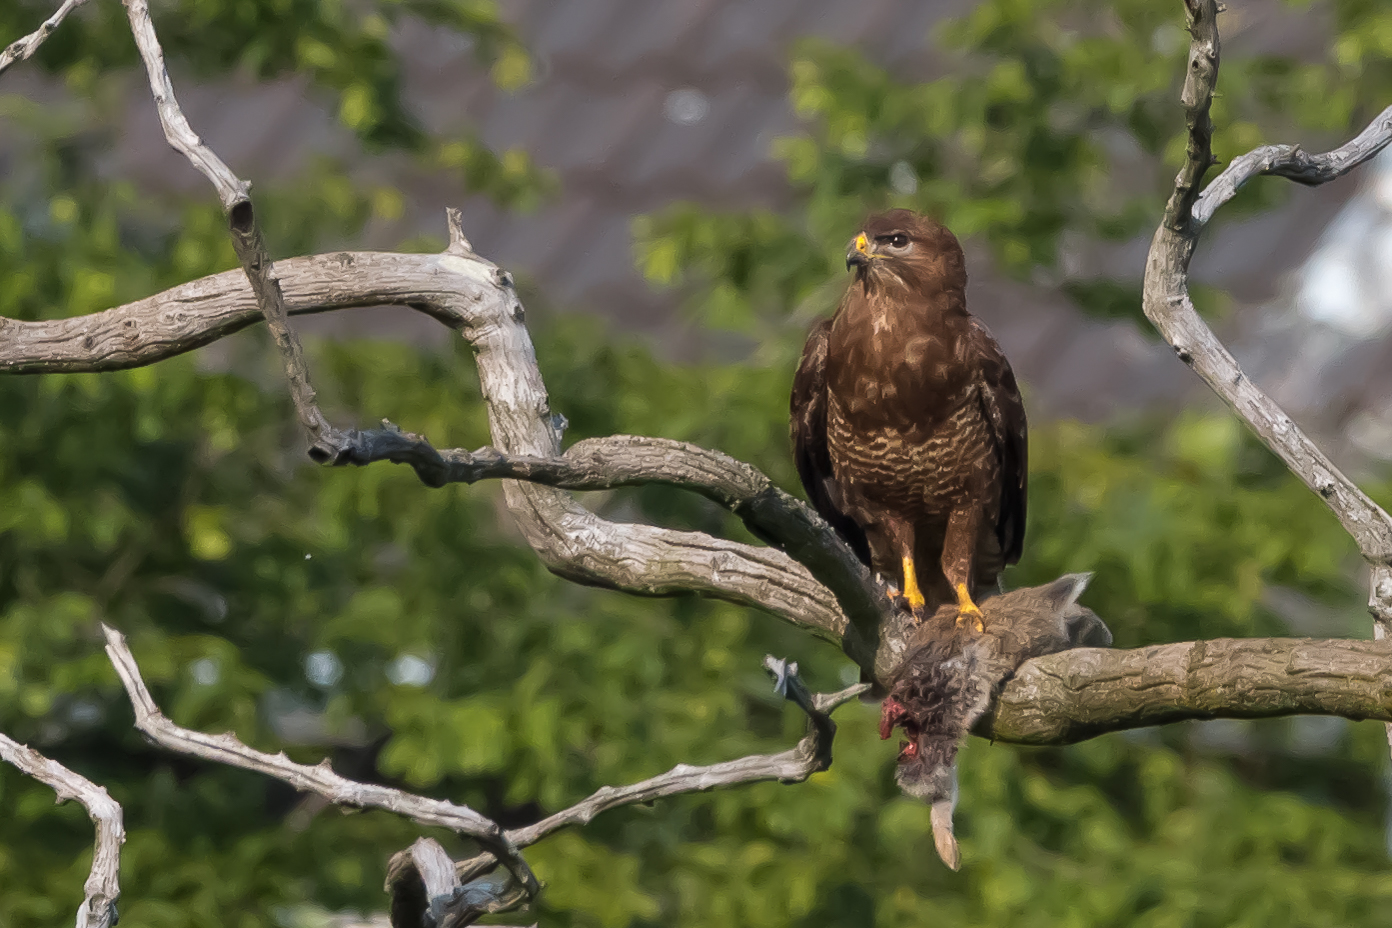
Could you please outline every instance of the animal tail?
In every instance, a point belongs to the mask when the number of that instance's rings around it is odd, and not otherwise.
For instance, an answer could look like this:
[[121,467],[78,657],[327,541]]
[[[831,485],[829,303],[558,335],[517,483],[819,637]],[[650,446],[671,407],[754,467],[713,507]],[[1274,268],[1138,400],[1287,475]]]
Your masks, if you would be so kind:
[[903,791],[930,806],[930,818],[935,846],[943,862],[954,871],[960,868],[960,853],[953,829],[953,814],[957,800],[957,787],[955,765],[959,734],[951,731],[923,732],[913,747],[906,747],[907,756],[902,756],[896,774],[896,780]]
[[900,679],[886,702],[880,732],[886,736],[898,725],[911,740],[902,748],[895,779],[905,793],[929,805],[935,847],[944,863],[953,870],[960,868],[960,853],[953,829],[953,814],[958,796],[956,763],[960,742],[989,704],[990,686],[983,673],[974,647],[943,660],[915,662],[909,673]]
[[933,803],[931,810],[931,820],[935,846],[942,861],[954,872],[960,869],[960,853],[953,829],[952,817],[955,803],[949,799]]

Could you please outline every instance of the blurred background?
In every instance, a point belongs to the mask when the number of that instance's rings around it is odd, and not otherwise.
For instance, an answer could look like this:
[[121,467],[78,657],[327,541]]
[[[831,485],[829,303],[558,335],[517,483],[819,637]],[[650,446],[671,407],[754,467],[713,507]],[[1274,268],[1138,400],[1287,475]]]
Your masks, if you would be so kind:
[[[446,206],[460,205],[474,247],[518,276],[553,406],[570,420],[569,440],[624,431],[690,440],[741,457],[796,490],[787,441],[787,391],[805,332],[844,289],[843,246],[869,210],[899,204],[933,212],[965,241],[972,307],[1000,338],[1022,380],[1032,424],[1030,530],[1013,586],[1094,570],[1086,599],[1126,646],[1201,637],[1289,634],[1370,637],[1363,566],[1337,524],[1153,336],[1139,310],[1143,256],[1182,152],[1183,5],[1177,0],[344,0],[163,0],[154,15],[190,123],[255,191],[277,257],[334,249],[441,250]],[[143,742],[100,645],[100,620],[126,632],[160,703],[178,722],[372,779],[467,803],[508,826],[527,824],[604,786],[793,744],[804,723],[774,696],[759,663],[767,651],[797,660],[814,690],[855,679],[841,655],[762,614],[692,598],[640,600],[553,579],[518,538],[493,486],[426,489],[404,468],[318,469],[305,459],[270,341],[259,328],[147,369],[111,374],[0,379],[0,729],[106,786],[126,809],[122,920],[132,925],[325,926],[380,918],[385,860],[420,831],[381,812],[344,816],[265,778],[169,755]],[[1380,724],[1318,719],[1173,725],[1056,750],[969,743],[961,759],[963,872],[951,875],[935,859],[926,808],[899,796],[891,774],[897,744],[877,741],[874,705],[842,709],[835,767],[798,787],[769,784],[615,811],[528,852],[548,891],[531,919],[549,926],[1381,926],[1392,920],[1386,736]],[[236,264],[212,190],[164,143],[120,5],[102,0],[72,16],[33,59],[0,76],[0,316],[28,319],[91,313]],[[1392,445],[1392,160],[1314,191],[1258,180],[1218,217],[1195,261],[1196,301],[1245,366],[1385,506]],[[1392,10],[1369,0],[1227,0],[1215,151],[1225,161],[1264,141],[1337,146],[1392,101]],[[322,402],[340,425],[392,420],[447,447],[489,441],[470,352],[429,318],[380,308],[301,319]],[[72,918],[90,860],[91,828],[81,808],[0,767],[0,927],[50,925]],[[730,518],[699,500],[654,488],[586,496],[604,515],[748,538]],[[45,0],[0,5],[0,44],[33,31],[55,6]]]

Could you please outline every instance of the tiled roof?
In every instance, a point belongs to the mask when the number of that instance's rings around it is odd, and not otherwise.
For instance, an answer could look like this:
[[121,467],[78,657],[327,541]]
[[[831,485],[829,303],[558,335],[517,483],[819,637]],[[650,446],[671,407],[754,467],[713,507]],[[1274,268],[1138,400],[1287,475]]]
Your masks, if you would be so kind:
[[[651,289],[634,270],[630,231],[633,217],[685,199],[720,208],[786,207],[792,198],[781,167],[770,156],[771,141],[798,128],[788,103],[787,54],[795,40],[812,35],[859,47],[878,63],[905,77],[924,78],[944,66],[931,52],[928,37],[936,23],[969,10],[973,0],[503,0],[503,9],[537,59],[539,79],[516,94],[495,89],[461,37],[417,24],[406,24],[392,40],[405,54],[405,94],[417,115],[431,128],[476,130],[495,149],[521,148],[559,176],[559,195],[539,211],[523,216],[464,195],[457,183],[394,159],[360,160],[363,172],[392,180],[407,192],[408,215],[402,224],[369,228],[365,241],[334,243],[385,248],[409,231],[442,232],[443,206],[463,202],[466,232],[479,252],[516,271],[551,307],[600,311],[626,330],[646,332],[675,345],[677,294]],[[996,331],[1041,412],[1102,418],[1120,409],[1185,395],[1198,383],[1168,350],[1129,325],[1086,319],[1055,291],[998,279],[969,244],[973,308]],[[195,129],[242,175],[264,183],[292,179],[320,153],[358,160],[357,146],[300,79],[265,85],[234,82],[212,88],[180,80],[180,98]],[[1279,295],[1286,274],[1309,256],[1320,231],[1358,187],[1352,179],[1311,192],[1300,190],[1285,207],[1251,222],[1227,225],[1204,242],[1195,269],[1202,281],[1227,289],[1245,307],[1263,306]],[[205,182],[165,145],[146,91],[131,74],[130,104],[105,170],[155,189],[197,190]],[[1224,47],[1270,49],[1299,54],[1323,50],[1323,33],[1308,17],[1265,2],[1254,13],[1239,9]],[[1139,281],[1147,242],[1143,239],[1084,257],[1094,272]],[[378,319],[357,330],[416,337],[430,328],[398,314]],[[1228,325],[1238,334],[1257,331],[1241,306]],[[1356,384],[1370,381],[1342,364],[1339,377]],[[1306,408],[1319,410],[1322,396],[1306,396]],[[346,324],[323,318],[313,328]],[[1332,390],[1323,374],[1309,381]],[[5,90],[19,89],[11,73]]]

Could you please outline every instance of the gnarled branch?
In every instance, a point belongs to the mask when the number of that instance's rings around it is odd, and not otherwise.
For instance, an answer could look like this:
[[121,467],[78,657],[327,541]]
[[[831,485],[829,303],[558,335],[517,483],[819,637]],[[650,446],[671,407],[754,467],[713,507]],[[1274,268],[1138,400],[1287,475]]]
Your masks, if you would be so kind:
[[107,653],[127,693],[134,710],[136,727],[157,743],[173,751],[272,776],[300,790],[318,794],[336,805],[358,808],[380,808],[409,818],[419,824],[442,827],[476,840],[497,854],[519,883],[533,893],[540,887],[527,864],[496,823],[470,808],[379,785],[356,782],[335,774],[327,761],[311,766],[293,763],[283,753],[272,755],[254,750],[230,734],[210,735],[182,728],[163,715],[145,685],[138,666],[121,633],[103,623]]
[[1257,176],[1282,177],[1306,186],[1317,186],[1341,177],[1376,156],[1392,141],[1392,107],[1388,107],[1357,136],[1339,148],[1320,154],[1309,154],[1296,145],[1271,145],[1259,147],[1233,160],[1201,193],[1192,210],[1192,222],[1195,227],[1205,226],[1219,208],[1233,198],[1241,187]]
[[[434,842],[420,842],[395,856],[389,866],[387,889],[392,896],[393,925],[419,924],[419,917],[428,912],[432,925],[467,926],[483,914],[511,910],[536,897],[541,887],[519,850],[565,827],[588,822],[603,811],[671,796],[762,781],[799,782],[832,764],[831,748],[836,728],[829,713],[871,687],[862,683],[832,694],[811,694],[798,678],[796,665],[766,656],[764,665],[775,678],[776,689],[808,714],[808,733],[795,747],[775,755],[755,755],[704,767],[681,765],[666,773],[629,786],[603,788],[585,800],[535,824],[505,832],[495,822],[469,808],[387,787],[349,780],[334,773],[327,761],[311,766],[291,762],[283,753],[272,755],[252,749],[230,734],[210,735],[180,727],[162,714],[149,692],[122,634],[103,624],[107,652],[134,708],[136,727],[168,750],[272,776],[300,790],[314,792],[338,806],[385,809],[424,825],[444,827],[478,841],[484,853],[446,869],[440,859],[444,851]],[[0,756],[59,789],[61,799],[72,793],[91,809],[106,792],[0,735]],[[511,879],[501,881],[480,879],[501,860]],[[120,809],[105,798],[115,810],[115,835],[120,838]],[[114,903],[114,864],[110,862],[112,895],[105,897]],[[81,784],[101,797],[80,792]]]
[[[428,484],[503,476],[556,478],[557,487],[595,488],[656,481],[688,487],[732,509],[760,535],[784,550],[755,547],[698,533],[610,522],[587,510],[559,489],[506,482],[508,503],[529,541],[554,572],[581,582],[650,595],[692,591],[762,608],[842,646],[865,671],[883,677],[902,653],[895,633],[876,640],[888,604],[869,574],[832,530],[810,508],[777,489],[758,470],[715,452],[665,440],[617,437],[580,444],[564,457],[521,308],[504,272],[477,256],[343,253],[281,261],[276,266],[292,314],[368,305],[396,305],[421,310],[462,333],[474,346],[496,452],[436,451],[425,439],[389,427],[363,432],[341,432],[332,460],[343,464],[395,459],[412,465]],[[0,320],[0,371],[27,373],[99,371],[141,366],[200,347],[258,321],[261,315],[243,273],[231,271],[194,281],[149,298],[87,316],[39,321]]]
[[105,789],[28,747],[0,734],[0,758],[53,789],[59,802],[74,799],[82,804],[95,826],[96,838],[90,874],[84,885],[84,900],[76,918],[76,928],[108,928],[116,924],[119,893],[119,853],[125,838],[121,806],[111,798]]
[[996,741],[1042,745],[1070,744],[1111,732],[1196,719],[1254,719],[1306,714],[1392,721],[1392,642],[1333,639],[1216,639],[1153,646],[1129,650],[1079,648],[1031,660],[1022,665],[1000,694],[993,714],[980,723],[977,733]]
[[1311,184],[1327,181],[1361,164],[1392,140],[1392,110],[1385,111],[1362,134],[1342,148],[1322,156],[1308,156],[1291,148],[1263,148],[1238,158],[1200,198],[1196,192],[1204,174],[1213,164],[1209,111],[1218,76],[1220,50],[1217,0],[1184,0],[1192,42],[1182,98],[1189,128],[1186,158],[1150,248],[1146,266],[1143,296],[1143,311],[1180,358],[1210,386],[1305,485],[1322,498],[1357,545],[1371,569],[1369,609],[1375,620],[1375,635],[1380,639],[1392,634],[1392,519],[1345,475],[1265,392],[1251,382],[1194,308],[1188,289],[1188,270],[1203,226],[1244,181],[1260,173],[1271,173]]

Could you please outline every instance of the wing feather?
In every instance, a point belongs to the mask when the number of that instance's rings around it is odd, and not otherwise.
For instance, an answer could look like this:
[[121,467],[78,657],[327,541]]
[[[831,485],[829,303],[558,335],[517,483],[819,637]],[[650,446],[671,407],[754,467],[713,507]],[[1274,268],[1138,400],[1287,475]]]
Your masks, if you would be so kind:
[[826,371],[831,319],[826,319],[817,324],[808,336],[794,380],[790,408],[791,430],[797,471],[809,500],[818,513],[843,537],[863,562],[870,564],[869,546],[864,532],[842,508],[839,491],[835,483],[827,436],[827,394]]
[[969,336],[971,348],[976,357],[981,377],[979,394],[1001,466],[1001,496],[996,530],[1005,564],[1017,563],[1022,552],[1025,527],[1028,460],[1027,422],[1022,398],[1012,369],[999,345],[986,327],[973,318]]

